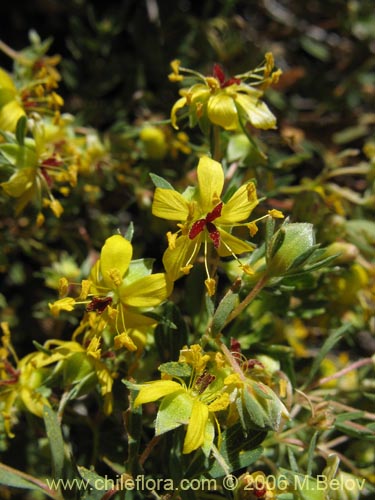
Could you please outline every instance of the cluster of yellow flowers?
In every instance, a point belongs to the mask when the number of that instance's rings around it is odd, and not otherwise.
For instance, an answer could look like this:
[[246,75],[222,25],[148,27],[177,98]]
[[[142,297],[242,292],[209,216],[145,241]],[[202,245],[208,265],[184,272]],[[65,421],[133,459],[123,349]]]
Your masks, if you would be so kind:
[[[206,273],[205,285],[208,296],[216,294],[218,258],[213,258],[212,249],[221,257],[233,256],[238,265],[238,274],[253,274],[251,267],[236,257],[254,250],[251,242],[232,233],[236,228],[245,228],[249,236],[256,234],[258,221],[266,217],[281,218],[281,211],[270,210],[258,220],[248,221],[250,214],[259,203],[254,182],[248,181],[226,196],[225,190],[225,171],[222,164],[206,155],[200,156],[196,172],[197,184],[180,193],[167,183],[156,188],[152,205],[152,215],[177,223],[177,232],[167,231],[168,246],[163,257],[165,272],[153,273],[150,259],[133,259],[132,243],[119,233],[107,238],[88,276],[79,285],[62,276],[58,284],[60,298],[49,305],[53,317],[83,307],[84,313],[70,340],[49,340],[37,351],[19,360],[11,344],[9,326],[4,322],[2,341],[0,399],[7,432],[11,436],[15,408],[23,408],[40,417],[44,406],[49,404],[54,385],[60,380],[67,394],[59,409],[61,413],[67,401],[98,386],[104,399],[104,413],[112,412],[112,384],[118,373],[119,353],[141,355],[157,322],[156,310],[171,295],[175,281],[190,272],[203,246],[203,261]],[[17,211],[21,211],[29,202],[38,200],[39,206],[49,206],[58,218],[64,209],[51,192],[57,182],[75,187],[78,175],[88,177],[95,162],[110,161],[107,149],[93,132],[78,135],[69,116],[59,114],[62,100],[54,91],[60,78],[55,67],[59,59],[42,57],[33,62],[33,75],[41,83],[18,88],[6,72],[0,72],[1,115],[0,124],[3,134],[0,152],[11,168],[11,175],[1,186],[5,193],[18,199]],[[221,428],[243,418],[238,411],[239,404],[247,408],[247,419],[259,413],[257,426],[276,428],[287,411],[277,394],[281,390],[277,378],[258,361],[249,369],[244,361],[240,364],[218,352],[204,352],[200,345],[192,345],[181,350],[177,372],[166,372],[161,380],[134,386],[140,392],[134,402],[135,407],[163,398],[157,418],[156,433],[161,434],[186,423],[187,429],[183,451],[188,454],[200,447],[208,455],[214,446],[215,433],[220,437]],[[273,58],[268,54],[264,65],[252,72],[226,80],[220,66],[215,66],[213,76],[205,77],[180,67],[177,61],[173,62],[171,80],[180,81],[183,73],[193,74],[204,82],[193,85],[172,108],[171,124],[177,129],[177,111],[188,105],[192,124],[207,121],[226,130],[237,130],[244,121],[261,128],[275,127],[275,118],[261,98],[265,87],[278,79],[279,72],[273,72]],[[154,159],[163,159],[166,149],[165,136],[157,129],[145,126],[139,135],[148,156]],[[181,131],[174,141],[171,151],[190,152],[187,135]],[[66,197],[69,193],[69,186],[61,186],[58,191]],[[44,218],[39,208],[38,223],[42,224]],[[81,292],[75,297],[71,296],[78,285]],[[257,87],[247,84],[250,79]]]

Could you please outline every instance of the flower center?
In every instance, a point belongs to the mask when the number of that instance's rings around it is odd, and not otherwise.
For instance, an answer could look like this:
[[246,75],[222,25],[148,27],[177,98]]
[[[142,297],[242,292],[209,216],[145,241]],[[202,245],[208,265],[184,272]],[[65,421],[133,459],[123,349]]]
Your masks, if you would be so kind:
[[219,64],[214,64],[213,69],[213,76],[218,80],[220,84],[220,88],[224,88],[234,84],[240,84],[242,80],[232,77],[227,80],[226,81],[224,72],[222,68]]
[[213,243],[215,248],[218,248],[220,244],[220,234],[217,227],[211,222],[220,217],[223,205],[223,202],[221,202],[215,206],[213,210],[207,214],[205,218],[200,219],[193,223],[188,235],[191,240],[192,240],[206,228],[209,236]]

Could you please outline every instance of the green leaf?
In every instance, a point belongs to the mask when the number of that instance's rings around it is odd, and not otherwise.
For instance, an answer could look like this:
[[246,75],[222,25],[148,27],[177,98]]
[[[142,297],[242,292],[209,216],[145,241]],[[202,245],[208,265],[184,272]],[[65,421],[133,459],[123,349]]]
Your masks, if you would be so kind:
[[230,289],[229,291],[223,298],[219,304],[214,314],[211,327],[212,335],[218,334],[224,326],[228,317],[234,309],[238,303],[238,293],[233,293]]
[[126,280],[126,285],[129,285],[134,282],[142,278],[151,274],[153,266],[155,259],[149,258],[140,259],[132,260],[129,264],[129,266],[125,274],[123,279]]
[[188,327],[178,307],[172,302],[167,302],[163,307],[161,316],[158,320],[158,324],[154,332],[155,343],[157,347],[159,355],[162,361],[177,360],[182,347],[188,343]]
[[[260,456],[263,450],[259,446],[263,441],[267,435],[266,431],[252,431],[247,433],[241,426],[240,424],[235,424],[223,433],[220,446],[219,451],[225,462],[229,467],[231,473],[248,466],[255,462]],[[215,462],[209,471],[209,474],[214,478],[223,476],[226,472],[218,461]]]
[[152,181],[155,186],[161,188],[174,190],[173,186],[166,180],[164,178],[157,175],[153,173],[149,173],[150,176]]
[[169,375],[176,377],[190,377],[192,370],[191,366],[186,364],[187,363],[175,362],[166,362],[168,363],[164,363],[159,366],[159,370],[163,373],[167,373]]
[[228,142],[227,151],[227,158],[229,163],[236,161],[243,162],[250,153],[250,152],[253,147],[252,143],[250,142],[245,134],[235,134],[230,137]]
[[[4,464],[0,463],[0,484],[11,487],[18,488],[34,490],[38,490],[48,495],[47,490],[48,488],[46,484],[46,490],[45,490],[40,486],[32,482],[30,475],[30,480],[27,479],[25,473],[12,468]],[[51,499],[55,496],[50,495]],[[42,481],[38,481],[39,483]]]
[[17,141],[20,146],[24,146],[24,140],[26,135],[27,129],[27,120],[26,116],[23,116],[19,118],[19,119],[16,126],[16,130],[15,133]]
[[343,325],[338,329],[333,331],[325,341],[320,349],[318,354],[315,358],[313,363],[309,374],[302,388],[302,389],[306,387],[312,380],[319,369],[322,361],[327,354],[340,339],[351,329],[352,325],[348,323]]
[[328,47],[322,43],[308,36],[301,36],[300,41],[301,45],[305,51],[315,58],[325,62],[329,61],[331,57],[330,51]]
[[127,241],[131,242],[134,234],[134,225],[132,221],[130,221],[129,225],[126,231],[124,236]]
[[188,423],[191,415],[193,403],[193,398],[188,395],[182,388],[180,393],[176,393],[170,394],[164,397],[160,405],[156,420],[155,429],[155,434],[160,435],[171,430],[175,429],[181,425]]
[[51,408],[45,405],[43,409],[43,416],[52,457],[53,477],[57,480],[62,478],[62,475],[64,463],[64,443],[62,434],[61,430],[61,426],[56,414]]
[[107,478],[101,476],[94,471],[86,468],[82,466],[78,466],[77,468],[80,475],[83,480],[86,481],[86,488],[80,487],[80,490],[84,489],[81,499],[84,500],[102,500],[104,495],[107,490],[111,489],[110,487],[104,488],[106,485],[111,487]]
[[38,161],[36,153],[35,148],[30,147],[25,145],[20,146],[19,144],[0,144],[0,150],[3,155],[9,163],[21,169],[28,167],[35,167],[38,165]]
[[316,431],[313,436],[310,442],[308,452],[307,465],[306,469],[307,473],[307,475],[311,476],[314,464],[316,443],[320,431]]

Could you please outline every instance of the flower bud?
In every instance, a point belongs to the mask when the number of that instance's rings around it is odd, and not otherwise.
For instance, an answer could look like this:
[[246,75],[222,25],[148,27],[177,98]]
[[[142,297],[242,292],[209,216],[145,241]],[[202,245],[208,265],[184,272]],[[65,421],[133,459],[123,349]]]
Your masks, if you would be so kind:
[[336,264],[341,264],[351,262],[355,260],[359,253],[358,248],[353,244],[342,241],[337,241],[330,244],[326,249],[324,257],[332,256],[337,254],[337,256],[334,262]]
[[161,129],[156,127],[150,126],[146,126],[140,133],[140,138],[144,146],[146,157],[152,160],[160,160],[164,158],[167,152],[167,146],[166,142],[165,135]]
[[315,241],[313,230],[313,225],[309,223],[286,223],[275,233],[271,240],[267,257],[268,263],[268,273],[272,276],[282,276],[290,270],[296,269],[302,265],[313,252]]

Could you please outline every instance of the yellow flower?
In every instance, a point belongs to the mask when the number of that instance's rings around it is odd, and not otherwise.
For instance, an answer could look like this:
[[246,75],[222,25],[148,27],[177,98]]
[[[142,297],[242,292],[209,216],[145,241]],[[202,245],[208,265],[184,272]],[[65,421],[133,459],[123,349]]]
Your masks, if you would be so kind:
[[97,337],[93,337],[86,348],[77,342],[73,341],[66,341],[52,340],[46,342],[46,348],[56,345],[53,349],[50,356],[46,356],[40,366],[48,366],[57,363],[55,372],[59,373],[61,365],[63,366],[64,382],[67,385],[72,385],[78,383],[90,374],[95,374],[95,383],[99,384],[102,395],[104,399],[104,413],[109,415],[112,411],[113,402],[112,393],[113,377],[108,367],[101,359],[100,339]]
[[222,387],[216,387],[212,385],[216,377],[205,370],[209,356],[202,354],[200,346],[196,345],[189,349],[185,348],[181,353],[180,362],[191,364],[192,372],[188,386],[181,379],[175,380],[159,380],[139,385],[140,390],[134,402],[135,407],[163,398],[156,420],[156,435],[160,435],[186,423],[187,427],[183,448],[183,453],[188,454],[201,447],[207,456],[212,446],[215,435],[215,423],[220,431],[215,413],[226,409],[229,405],[229,394],[221,391]]
[[60,299],[49,305],[51,312],[56,316],[61,310],[72,311],[75,306],[83,303],[86,304],[86,312],[97,314],[96,328],[102,322],[102,328],[109,324],[116,335],[115,348],[125,347],[131,350],[136,350],[138,342],[128,336],[135,334],[138,339],[142,337],[138,334],[156,324],[156,320],[146,315],[147,312],[158,306],[167,298],[171,291],[171,284],[167,280],[165,273],[151,274],[151,267],[149,261],[142,259],[132,261],[132,244],[121,235],[114,235],[107,239],[101,251],[100,257],[92,268],[89,279],[82,282],[82,292],[77,299],[67,297]]
[[[48,356],[44,353],[40,352],[34,352],[27,355],[19,361],[16,357],[16,365],[15,369],[2,353],[1,363],[5,365],[2,371],[0,383],[0,398],[1,410],[3,415],[5,431],[9,437],[14,437],[12,430],[12,415],[15,408],[22,408],[39,417],[43,417],[43,407],[50,404],[48,400],[40,389],[44,381],[49,376],[49,370],[43,368],[43,363]],[[13,351],[10,345],[10,350],[15,357]]]
[[213,287],[212,279],[209,274],[207,262],[207,245],[211,242],[220,256],[229,256],[251,251],[253,247],[248,243],[234,236],[230,232],[233,227],[242,226],[240,222],[246,220],[258,202],[254,183],[250,182],[243,185],[224,203],[221,199],[224,183],[224,175],[221,164],[207,157],[202,157],[199,162],[197,170],[198,182],[198,189],[195,196],[189,198],[186,194],[182,195],[176,191],[158,187],[155,192],[152,208],[152,213],[161,218],[176,221],[182,221],[177,225],[181,228],[174,234],[168,233],[169,247],[164,254],[163,262],[168,275],[173,281],[189,272],[202,244],[204,245],[205,262],[207,274],[207,288],[211,294]]
[[187,68],[181,68],[179,60],[171,63],[173,71],[169,77],[170,81],[179,81],[183,79],[182,73],[194,77],[200,83],[195,83],[189,88],[182,89],[181,96],[174,105],[171,112],[171,120],[173,127],[177,129],[177,112],[181,109],[187,107],[189,114],[191,127],[198,122],[203,130],[207,129],[207,122],[221,127],[227,130],[238,130],[248,122],[256,128],[267,129],[276,128],[276,119],[265,103],[261,99],[263,95],[263,90],[276,81],[281,73],[280,71],[273,71],[273,58],[271,54],[266,54],[266,59],[263,65],[250,72],[227,79],[222,69],[218,64],[214,65],[212,76],[205,76]]
[[[17,199],[16,210],[18,215],[30,202],[34,202],[38,207],[49,207],[56,217],[60,217],[63,211],[62,204],[52,195],[52,190],[57,183],[68,182],[73,186],[76,181],[72,168],[67,163],[62,153],[60,144],[66,136],[65,123],[61,122],[60,127],[52,126],[55,130],[51,136],[51,123],[46,120],[38,118],[28,120],[26,128],[30,130],[32,137],[26,136],[22,144],[10,139],[0,144],[0,156],[5,159],[9,167],[10,175],[6,181],[0,183],[1,187],[7,195]],[[43,219],[39,218],[39,224],[43,223]]]
[[17,89],[10,75],[0,68],[0,130],[12,132],[15,131],[17,122],[19,118],[25,115],[25,112],[20,104],[20,100],[17,95]]

